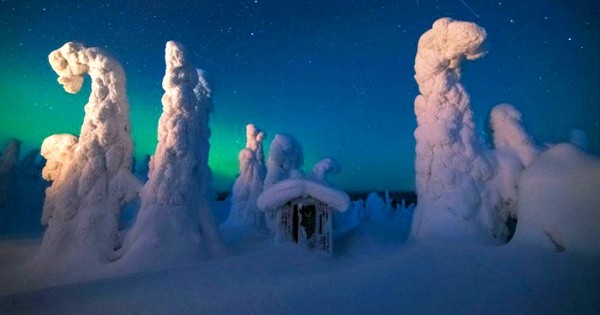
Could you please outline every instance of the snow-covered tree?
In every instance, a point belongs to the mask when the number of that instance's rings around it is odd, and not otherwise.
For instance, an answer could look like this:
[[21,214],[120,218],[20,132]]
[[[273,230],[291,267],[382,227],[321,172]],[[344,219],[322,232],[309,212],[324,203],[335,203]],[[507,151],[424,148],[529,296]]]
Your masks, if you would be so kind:
[[528,166],[535,157],[539,155],[540,151],[535,144],[532,138],[526,132],[522,122],[522,114],[510,104],[499,104],[492,109],[490,116],[491,127],[493,134],[493,142],[495,150],[504,150],[511,151],[517,154],[524,167]]
[[313,167],[312,171],[312,175],[314,179],[320,182],[327,183],[327,176],[332,175],[339,174],[341,170],[339,163],[335,160],[331,158],[326,158],[317,162]]
[[246,125],[246,137],[247,139],[245,148],[240,151],[239,156],[239,164],[240,174],[236,180],[232,190],[231,209],[229,216],[226,222],[232,225],[250,225],[261,226],[263,223],[263,213],[259,211],[256,205],[256,201],[258,197],[263,190],[263,185],[266,174],[266,170],[262,143],[265,135],[252,124]]
[[462,61],[478,59],[485,54],[486,31],[474,23],[443,18],[436,21],[431,29],[420,38],[415,63],[416,78],[421,94],[414,100],[418,126],[415,131],[416,145],[416,188],[419,200],[415,211],[411,234],[414,238],[459,236],[485,242],[491,240],[490,236],[499,240],[505,240],[508,233],[505,223],[508,217],[516,215],[517,183],[523,171],[539,153],[531,137],[527,135],[522,125],[520,112],[510,105],[502,104],[493,109],[490,120],[495,150],[489,150],[477,139],[470,106],[469,96],[460,81]]
[[486,38],[486,31],[474,23],[457,21],[447,18],[441,18],[434,23],[432,28],[421,36],[415,61],[415,78],[419,86],[420,93],[415,100],[415,110],[418,126],[415,131],[416,145],[416,188],[419,199],[413,222],[412,236],[417,238],[429,236],[464,235],[471,235],[478,238],[487,236],[486,226],[479,217],[481,211],[483,183],[493,175],[493,168],[489,161],[481,154],[481,146],[477,139],[470,106],[469,96],[460,81],[462,61],[480,58],[486,53],[484,46]]
[[268,162],[267,163],[267,172],[264,184],[265,189],[278,182],[289,177],[292,172],[299,169],[303,164],[303,160],[304,160],[302,147],[299,143],[293,136],[284,134],[276,134],[270,146]]
[[376,192],[372,192],[367,196],[366,203],[366,208],[369,214],[369,221],[376,222],[382,222],[391,219],[391,212],[387,208],[383,198]]
[[53,135],[43,141],[41,153],[47,160],[42,176],[53,183],[47,188],[42,218],[42,223],[48,225],[36,262],[43,267],[52,266],[54,262],[67,268],[70,263],[91,267],[95,264],[110,262],[113,258],[114,248],[118,246],[118,223],[119,211],[124,204],[138,195],[139,183],[131,173],[133,143],[129,118],[129,106],[125,89],[125,76],[122,68],[118,62],[98,48],[90,48],[78,43],[70,42],[49,54],[49,61],[53,69],[59,76],[58,81],[68,93],[78,93],[84,81],[83,75],[90,74],[92,87],[89,100],[85,107],[85,115],[79,138],[71,135]]
[[208,166],[209,140],[208,116],[210,109],[210,92],[204,78],[198,78],[198,72],[189,63],[188,56],[180,43],[168,41],[165,49],[166,70],[162,85],[165,92],[162,98],[163,112],[159,120],[158,133],[158,143],[155,154],[150,160],[148,180],[141,191],[141,206],[135,223],[125,242],[123,262],[129,261],[139,269],[155,268],[176,263],[181,264],[208,258],[223,251],[221,237],[217,229],[208,201],[210,170]]
[[499,104],[492,109],[490,116],[490,127],[493,134],[494,151],[487,153],[488,158],[493,161],[496,169],[494,176],[485,184],[484,205],[487,201],[490,219],[490,223],[492,235],[501,238],[508,236],[508,230],[503,223],[507,221],[509,217],[517,218],[518,194],[518,182],[525,168],[542,152],[536,145],[532,137],[527,134],[521,120],[521,113],[510,104]]

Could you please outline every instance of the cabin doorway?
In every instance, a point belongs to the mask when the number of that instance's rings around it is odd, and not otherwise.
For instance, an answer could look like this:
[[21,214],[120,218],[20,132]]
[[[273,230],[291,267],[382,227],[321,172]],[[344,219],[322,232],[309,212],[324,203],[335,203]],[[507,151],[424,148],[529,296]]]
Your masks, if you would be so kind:
[[300,233],[301,229],[304,230],[305,235],[307,240],[311,238],[315,232],[316,216],[316,209],[315,205],[308,205],[296,204],[294,206],[292,218],[293,224],[292,234],[293,236],[294,242],[298,243],[300,238]]

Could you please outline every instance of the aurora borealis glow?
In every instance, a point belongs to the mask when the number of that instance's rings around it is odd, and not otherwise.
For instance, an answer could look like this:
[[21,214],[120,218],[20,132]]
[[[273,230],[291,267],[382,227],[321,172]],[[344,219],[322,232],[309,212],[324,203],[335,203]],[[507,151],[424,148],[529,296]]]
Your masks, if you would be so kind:
[[306,171],[321,157],[332,156],[342,164],[342,174],[330,178],[335,185],[347,190],[414,190],[414,97],[418,94],[413,68],[417,39],[438,18],[443,16],[474,21],[487,29],[490,43],[488,57],[465,65],[464,82],[471,97],[478,127],[483,133],[490,107],[502,102],[509,102],[522,111],[527,129],[539,143],[566,141],[572,128],[580,128],[588,134],[592,153],[600,154],[600,88],[600,26],[598,1],[550,1],[529,3],[524,1],[471,1],[470,6],[479,15],[479,19],[459,1],[267,1],[140,1],[104,1],[98,4],[90,3],[0,0],[0,96],[0,144],[12,136],[22,140],[24,149],[38,147],[46,136],[58,133],[78,134],[89,92],[89,84],[76,96],[63,91],[47,61],[47,54],[71,39],[99,47],[115,56],[126,70],[137,159],[155,150],[157,121],[161,111],[161,81],[164,74],[164,45],[167,40],[181,41],[193,55],[195,65],[208,71],[213,84],[215,113],[210,117],[212,130],[210,160],[216,189],[228,191],[238,170],[237,156],[245,141],[244,125],[251,122],[267,132],[267,145],[275,133],[284,132],[294,135],[304,147]]

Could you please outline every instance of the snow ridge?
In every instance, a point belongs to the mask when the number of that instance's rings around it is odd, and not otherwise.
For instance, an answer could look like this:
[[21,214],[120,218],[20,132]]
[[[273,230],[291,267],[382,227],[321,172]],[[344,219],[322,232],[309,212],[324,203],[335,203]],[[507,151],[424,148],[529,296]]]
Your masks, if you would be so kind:
[[240,174],[234,184],[232,192],[231,211],[226,223],[234,225],[250,225],[261,226],[264,220],[256,205],[256,201],[258,197],[263,190],[263,185],[266,175],[263,147],[262,143],[264,139],[265,135],[263,131],[259,130],[252,124],[246,125],[246,136],[247,140],[245,148],[240,151],[239,156],[239,164]]

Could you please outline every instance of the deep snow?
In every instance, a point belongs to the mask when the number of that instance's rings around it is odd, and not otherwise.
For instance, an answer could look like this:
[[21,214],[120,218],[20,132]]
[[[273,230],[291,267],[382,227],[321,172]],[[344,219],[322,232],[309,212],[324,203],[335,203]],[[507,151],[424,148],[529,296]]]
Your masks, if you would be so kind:
[[[240,254],[227,259],[203,263],[184,268],[129,275],[48,288],[10,295],[10,288],[1,285],[0,314],[44,313],[49,314],[166,314],[304,314],[309,313],[332,314],[372,314],[376,313],[429,314],[504,314],[508,313],[531,314],[598,314],[600,310],[600,266],[598,257],[548,251],[536,247],[518,246],[488,246],[454,243],[404,242],[406,227],[402,230],[402,219],[383,223],[366,223],[338,238],[335,246],[339,251],[333,259],[289,244],[276,245],[262,234],[246,230],[222,231],[226,239],[239,245],[236,249]],[[8,272],[7,265],[14,265],[18,259],[9,257],[28,256],[35,245],[22,241],[1,241],[3,273]]]

